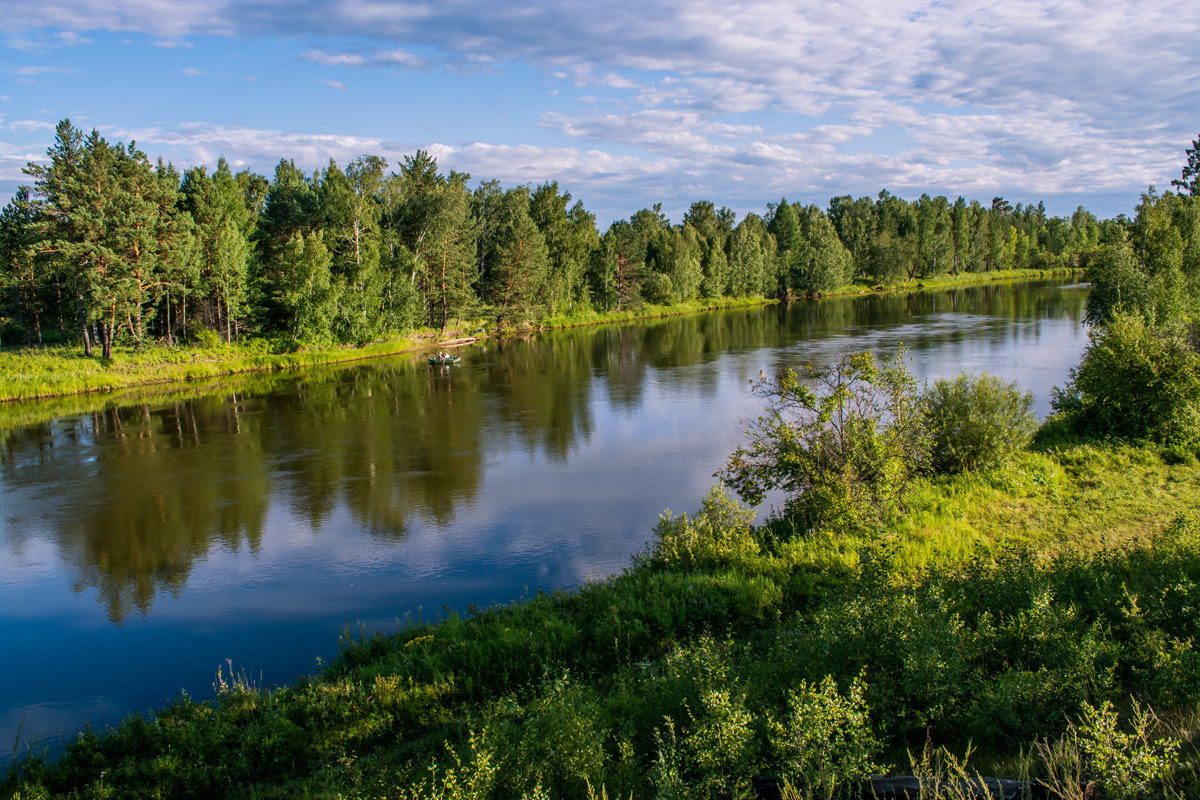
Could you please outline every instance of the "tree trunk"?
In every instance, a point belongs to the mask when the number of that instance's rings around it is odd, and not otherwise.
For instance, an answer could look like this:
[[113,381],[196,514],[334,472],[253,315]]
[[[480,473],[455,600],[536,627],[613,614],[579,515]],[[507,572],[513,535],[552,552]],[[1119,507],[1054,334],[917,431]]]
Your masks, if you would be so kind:
[[113,329],[114,325],[110,322],[101,322],[102,348],[102,358],[110,361],[112,352]]
[[83,302],[83,296],[79,294],[78,301],[78,319],[83,339],[84,353],[86,357],[92,357],[91,339],[89,335],[89,327],[86,320]]

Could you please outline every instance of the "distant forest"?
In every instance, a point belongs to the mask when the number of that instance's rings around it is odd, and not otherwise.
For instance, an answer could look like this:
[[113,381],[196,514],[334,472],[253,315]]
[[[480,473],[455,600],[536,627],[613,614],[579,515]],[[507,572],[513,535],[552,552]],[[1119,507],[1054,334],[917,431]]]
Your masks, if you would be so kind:
[[1069,218],[1047,216],[1044,205],[1014,206],[998,196],[989,203],[923,195],[914,203],[881,191],[877,197],[834,196],[826,209],[782,200],[744,218],[710,201],[695,201],[676,225],[655,205],[598,231],[594,216],[555,183],[507,188],[488,180],[471,190],[467,173],[441,173],[435,159],[420,149],[391,172],[384,158],[368,155],[306,175],[292,160],[281,160],[271,179],[246,171],[234,173],[222,158],[212,173],[201,165],[180,173],[171,163],[153,163],[132,143],[113,143],[60,121],[45,163],[28,163],[30,181],[0,213],[0,332],[5,342],[75,341],[108,357],[115,342],[172,344],[191,338],[232,341],[247,335],[278,337],[300,344],[367,341],[425,326],[444,329],[453,320],[481,320],[503,330],[537,325],[545,319],[729,297],[818,295],[848,284],[889,285],[947,274],[1082,265],[1098,243],[1129,237],[1136,220],[1100,221],[1081,207]]

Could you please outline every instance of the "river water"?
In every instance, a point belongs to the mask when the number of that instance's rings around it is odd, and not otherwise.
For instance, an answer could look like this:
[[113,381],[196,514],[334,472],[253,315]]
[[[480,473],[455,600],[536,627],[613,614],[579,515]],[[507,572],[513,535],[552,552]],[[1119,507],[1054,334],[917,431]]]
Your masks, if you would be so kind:
[[460,365],[432,368],[419,356],[403,356],[338,368],[239,380],[207,389],[159,389],[148,395],[22,407],[0,436],[0,760],[18,739],[54,748],[89,721],[99,727],[166,702],[180,691],[210,697],[217,668],[243,673],[260,686],[288,682],[335,655],[341,631],[390,630],[400,621],[511,600],[618,572],[644,544],[663,509],[692,512],[739,439],[738,421],[758,413],[747,382],[755,376],[868,348],[884,355],[903,347],[918,379],[968,371],[997,373],[1035,392],[1038,414],[1048,414],[1051,387],[1063,384],[1087,341],[1081,318],[1086,286],[1039,281],[908,295],[871,296],[689,316],[618,327],[585,328],[465,347]]

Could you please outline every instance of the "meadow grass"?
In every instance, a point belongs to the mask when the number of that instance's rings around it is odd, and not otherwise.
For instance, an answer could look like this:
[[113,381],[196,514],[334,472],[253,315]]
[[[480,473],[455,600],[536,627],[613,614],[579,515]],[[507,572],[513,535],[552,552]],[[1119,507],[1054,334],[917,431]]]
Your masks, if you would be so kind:
[[29,400],[75,394],[116,391],[133,387],[176,382],[207,382],[233,375],[287,370],[335,364],[394,355],[436,345],[441,338],[428,332],[396,337],[367,345],[293,349],[295,345],[254,338],[245,342],[171,347],[156,345],[139,350],[128,346],[115,346],[110,361],[84,355],[78,346],[62,345],[36,349],[7,350],[0,353],[0,400]]

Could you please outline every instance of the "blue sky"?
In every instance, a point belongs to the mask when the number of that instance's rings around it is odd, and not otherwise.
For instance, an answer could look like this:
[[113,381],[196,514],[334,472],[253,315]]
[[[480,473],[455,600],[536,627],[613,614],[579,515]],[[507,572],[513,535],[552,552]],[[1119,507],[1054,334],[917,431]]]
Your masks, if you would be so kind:
[[759,213],[779,197],[825,205],[833,194],[874,195],[883,188],[912,200],[922,193],[1046,203],[1051,213],[1068,214],[1080,203],[1104,217],[1129,211],[1148,184],[1168,189],[1200,127],[1200,2],[1067,1],[723,2],[676,0],[587,4],[564,0],[417,3],[368,0],[128,0],[0,0],[0,201],[12,196],[26,162],[43,157],[57,121],[63,117],[183,166],[214,163],[219,156],[269,176],[280,158],[293,158],[305,171],[372,152],[396,164],[419,147],[433,152],[442,167],[511,185],[555,180],[606,223],[659,201],[675,222],[695,199]]

